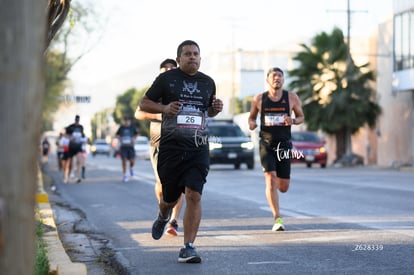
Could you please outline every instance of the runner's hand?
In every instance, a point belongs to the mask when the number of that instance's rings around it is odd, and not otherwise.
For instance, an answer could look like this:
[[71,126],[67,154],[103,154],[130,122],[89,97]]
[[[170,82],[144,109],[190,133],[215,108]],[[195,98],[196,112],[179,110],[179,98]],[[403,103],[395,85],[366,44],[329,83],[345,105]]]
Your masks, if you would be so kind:
[[183,104],[177,101],[173,101],[175,102],[171,102],[167,105],[164,105],[163,112],[166,115],[174,115],[178,114],[178,113],[181,109],[182,105]]
[[216,99],[214,95],[212,105],[214,111],[217,112],[217,113],[222,111],[223,107],[223,103],[220,99]]

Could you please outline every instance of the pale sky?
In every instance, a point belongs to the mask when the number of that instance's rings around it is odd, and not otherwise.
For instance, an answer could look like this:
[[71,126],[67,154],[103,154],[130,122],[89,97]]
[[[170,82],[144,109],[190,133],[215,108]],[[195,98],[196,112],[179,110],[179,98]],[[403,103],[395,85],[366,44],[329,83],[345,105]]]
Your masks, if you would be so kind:
[[[166,58],[175,58],[178,44],[187,39],[195,40],[201,48],[201,71],[210,74],[203,67],[203,57],[208,57],[209,53],[236,49],[249,50],[285,50],[300,43],[308,43],[310,38],[323,31],[330,33],[335,26],[340,27],[346,36],[347,24],[347,0],[255,0],[251,1],[229,0],[125,0],[121,1],[109,0],[82,0],[82,3],[91,3],[98,14],[101,26],[83,37],[77,37],[73,45],[77,49],[83,49],[95,41],[99,41],[73,68],[69,75],[73,85],[71,92],[76,95],[92,95],[92,104],[77,104],[74,109],[61,112],[61,125],[73,120],[73,113],[82,113],[86,119],[104,108],[114,107],[116,96],[132,86],[140,89],[151,83],[157,74],[160,61]],[[392,16],[392,0],[350,0],[352,13],[351,22],[351,37],[366,36],[372,35],[378,24],[383,22]],[[133,84],[127,83],[122,76],[129,72],[129,78],[134,80]],[[134,69],[147,67],[144,73],[136,73]]]
[[[96,34],[102,36],[98,43],[73,69],[70,75],[73,80],[93,83],[105,78],[136,68],[140,64],[145,64],[155,60],[158,62],[165,57],[175,58],[177,45],[182,41],[188,39],[195,40],[200,46],[202,55],[214,51],[230,50],[235,47],[246,50],[277,49],[295,41],[303,41],[322,31],[330,32],[334,26],[339,26],[346,33],[347,14],[346,16],[347,0],[258,0],[250,1],[228,0],[158,0],[127,0],[121,1],[101,0],[93,2],[104,25],[104,29],[98,29],[89,35],[90,42]],[[378,23],[383,21],[392,14],[392,0],[350,0],[351,10],[355,10],[351,18],[351,36],[369,35],[376,27]]]

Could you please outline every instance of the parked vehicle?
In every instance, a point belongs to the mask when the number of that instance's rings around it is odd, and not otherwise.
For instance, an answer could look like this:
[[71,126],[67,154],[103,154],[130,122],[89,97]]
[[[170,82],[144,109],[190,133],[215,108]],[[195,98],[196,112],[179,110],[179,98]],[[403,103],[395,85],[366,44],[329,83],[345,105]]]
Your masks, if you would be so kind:
[[212,121],[208,123],[209,131],[210,164],[233,164],[235,169],[239,169],[242,163],[246,164],[248,169],[254,169],[255,162],[254,155],[254,144],[251,140],[251,138],[244,133],[237,124],[225,121]]
[[136,139],[134,147],[135,149],[136,157],[140,159],[150,160],[150,143],[148,137],[144,136],[138,136]]
[[98,154],[102,154],[105,155],[110,156],[111,148],[110,144],[109,144],[103,139],[96,139],[93,143],[90,150],[91,150],[92,156],[94,156]]
[[317,133],[309,131],[292,131],[292,146],[293,144],[292,153],[292,163],[306,163],[307,167],[311,168],[313,164],[319,164],[323,168],[325,168],[327,164],[328,153],[325,144],[325,140],[318,136]]

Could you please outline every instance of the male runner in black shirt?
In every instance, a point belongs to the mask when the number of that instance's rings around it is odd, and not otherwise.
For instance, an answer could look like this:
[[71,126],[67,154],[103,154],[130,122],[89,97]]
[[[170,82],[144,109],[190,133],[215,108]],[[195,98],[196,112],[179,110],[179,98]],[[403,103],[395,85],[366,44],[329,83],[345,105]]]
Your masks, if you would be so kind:
[[201,59],[199,45],[195,42],[187,39],[178,46],[176,58],[179,68],[162,73],[155,80],[141,101],[140,110],[152,113],[162,113],[162,123],[158,162],[158,172],[162,183],[163,197],[159,204],[159,214],[152,227],[152,235],[154,239],[159,239],[163,235],[164,229],[170,218],[172,209],[184,191],[186,201],[186,206],[183,219],[184,231],[184,246],[180,251],[178,261],[186,263],[200,263],[201,259],[193,246],[198,230],[201,218],[201,196],[203,188],[209,169],[209,154],[207,116],[213,117],[222,111],[222,101],[216,98],[216,88],[214,80],[210,77],[198,71]]

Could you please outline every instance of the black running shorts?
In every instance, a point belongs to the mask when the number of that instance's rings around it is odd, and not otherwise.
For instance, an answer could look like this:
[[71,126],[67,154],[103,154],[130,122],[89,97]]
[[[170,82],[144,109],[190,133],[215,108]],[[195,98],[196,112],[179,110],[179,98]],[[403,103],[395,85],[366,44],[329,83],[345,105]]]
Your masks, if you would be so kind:
[[71,158],[77,154],[81,152],[82,152],[82,143],[78,143],[74,142],[71,141],[69,144],[69,150],[68,154],[69,158]]
[[135,159],[136,153],[135,155],[135,150],[133,146],[121,146],[120,149],[120,154],[122,159],[126,159],[128,160]]
[[168,203],[176,202],[184,191],[186,186],[187,187],[202,194],[203,189],[209,170],[209,150],[188,151],[180,150],[173,150],[169,149],[165,150],[159,150],[157,170],[161,181],[164,201]]
[[285,179],[290,179],[291,164],[290,151],[292,147],[291,142],[282,142],[278,143],[274,146],[270,146],[262,141],[260,141],[259,149],[260,151],[260,157],[262,168],[264,172],[276,171],[277,177]]

